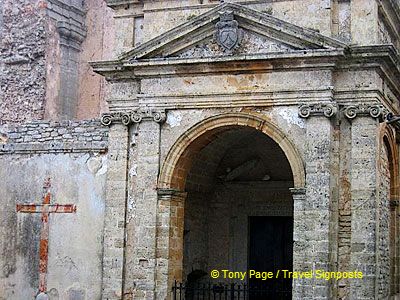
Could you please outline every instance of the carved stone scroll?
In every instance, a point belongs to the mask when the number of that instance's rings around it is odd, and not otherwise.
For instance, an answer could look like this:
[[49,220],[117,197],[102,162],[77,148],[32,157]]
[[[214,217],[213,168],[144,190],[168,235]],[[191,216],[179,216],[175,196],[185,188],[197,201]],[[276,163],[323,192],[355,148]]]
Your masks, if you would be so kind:
[[361,103],[359,104],[358,104],[346,106],[342,110],[345,117],[349,119],[353,119],[357,117],[358,116],[368,116],[368,115],[373,118],[385,118],[385,117],[388,113],[387,109],[382,105],[378,104],[372,104],[374,105],[369,104]]
[[166,115],[165,111],[140,110],[128,112],[118,112],[106,113],[102,115],[101,120],[101,124],[105,126],[110,126],[112,123],[119,122],[127,126],[132,123],[139,123],[145,120],[152,120],[158,123],[163,123],[166,119]]
[[328,118],[330,118],[336,115],[338,110],[337,105],[336,103],[319,103],[315,104],[303,104],[299,106],[299,116],[302,118],[307,118],[311,116],[319,115],[320,116],[324,116]]

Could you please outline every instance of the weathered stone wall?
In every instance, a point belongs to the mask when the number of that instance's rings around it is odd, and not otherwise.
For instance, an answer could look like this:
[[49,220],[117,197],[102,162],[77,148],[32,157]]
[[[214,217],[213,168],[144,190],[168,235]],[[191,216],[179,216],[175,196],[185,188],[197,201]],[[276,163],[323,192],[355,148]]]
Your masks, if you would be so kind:
[[[88,64],[89,60],[110,58],[113,50],[113,23],[111,9],[106,7],[104,1],[97,0],[85,1],[85,8],[82,1],[51,0],[47,1],[2,1],[1,11],[2,21],[0,27],[2,33],[1,54],[1,73],[0,123],[21,123],[33,120],[49,119],[53,120],[68,119],[85,119],[97,117],[101,111],[106,111],[105,96],[105,83],[103,78],[93,73]],[[88,30],[90,35],[89,40],[82,45]]]
[[45,65],[47,24],[46,5],[45,1],[39,1],[5,0],[0,7],[1,9],[2,20],[0,29],[1,33],[0,53],[0,86],[1,90],[0,97],[0,124],[9,123],[19,123],[36,119],[42,119],[44,115],[45,103],[46,75],[46,69]]
[[390,251],[390,203],[391,173],[389,159],[389,154],[387,146],[384,144],[380,146],[379,161],[379,184],[378,213],[378,220],[377,259],[379,273],[378,276],[378,292],[379,298],[386,298],[389,296],[390,286]]
[[1,137],[0,150],[0,154],[8,154],[24,152],[28,153],[49,152],[82,152],[83,150],[90,151],[103,151],[107,148],[108,132],[106,127],[101,126],[99,120],[90,120],[88,121],[66,121],[60,122],[38,121],[21,125],[6,125],[0,128]]
[[38,121],[21,125],[3,125],[0,130],[0,174],[3,179],[0,184],[0,195],[2,202],[0,231],[2,238],[0,242],[1,259],[0,290],[0,299],[31,299],[37,294],[39,279],[39,243],[41,228],[41,214],[35,214],[16,212],[16,204],[25,204],[30,203],[41,204],[43,200],[42,187],[45,178],[51,178],[51,204],[73,204],[77,206],[77,212],[72,214],[50,214],[50,220],[47,291],[51,299],[101,299],[102,234],[105,196],[105,178],[107,170],[107,159],[105,154],[108,146],[108,128],[101,126],[97,120],[78,122],[52,122]]

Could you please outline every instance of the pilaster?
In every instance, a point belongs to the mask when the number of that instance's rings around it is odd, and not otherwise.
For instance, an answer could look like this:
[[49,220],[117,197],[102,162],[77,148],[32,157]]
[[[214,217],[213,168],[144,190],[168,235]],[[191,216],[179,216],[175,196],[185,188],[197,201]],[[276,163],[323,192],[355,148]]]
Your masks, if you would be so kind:
[[[103,114],[100,122],[105,126],[110,126],[110,138],[108,181],[107,194],[104,253],[104,261],[110,263],[104,264],[103,299],[154,299],[155,285],[156,244],[157,182],[159,167],[160,135],[160,123],[165,122],[165,111],[142,110],[138,109],[134,111],[121,111]],[[137,155],[136,161],[129,161],[129,154],[130,146],[134,147]],[[115,250],[112,243],[106,243],[106,241],[113,241],[121,249]],[[135,172],[129,172],[134,164]],[[119,230],[113,229],[116,223]],[[129,139],[129,128],[132,135]]]
[[[101,121],[105,125],[113,124],[116,122],[121,123],[127,128],[133,123],[135,128],[132,128],[131,146],[135,148],[135,160],[129,163],[129,183],[133,184],[128,192],[129,196],[129,209],[127,217],[127,230],[125,255],[126,259],[124,277],[124,299],[155,299],[156,279],[156,233],[158,201],[157,186],[157,181],[160,167],[159,163],[160,157],[160,124],[165,121],[165,112],[161,111],[143,110],[139,109],[134,111],[115,112],[104,114]],[[126,164],[126,173],[128,169]]]
[[110,126],[109,134],[108,165],[106,192],[105,215],[103,245],[103,266],[102,299],[115,300],[123,298],[122,297],[124,258],[125,228],[126,195],[127,187],[127,173],[128,151],[128,128],[124,125],[120,123],[115,123]]
[[[294,220],[293,233],[293,270],[296,271],[304,270],[304,262],[301,254],[305,249],[306,245],[305,244],[304,239],[306,235],[304,220],[305,220],[305,209],[304,205],[306,198],[306,188],[291,188],[290,190],[292,194],[294,206],[293,215]],[[292,295],[292,299],[302,299],[302,296],[305,292],[303,286],[305,280],[300,279],[298,280],[293,280]]]
[[171,189],[159,189],[158,194],[157,231],[157,235],[156,258],[157,262],[156,271],[156,299],[169,299],[168,294],[172,289],[174,281],[182,282],[183,264],[183,244],[184,222],[184,204],[187,194],[183,192]]
[[[330,254],[333,246],[331,227],[332,217],[332,179],[333,175],[332,166],[333,134],[333,126],[330,119],[336,116],[338,109],[337,104],[328,102],[299,106],[299,116],[306,119],[306,155],[305,159],[306,165],[306,185],[305,198],[301,205],[295,197],[295,219],[297,232],[295,228],[295,246],[302,248],[294,250],[294,261],[303,262],[294,266],[301,270],[310,270],[315,274],[316,270],[331,271],[332,267]],[[331,282],[318,279],[313,276],[313,278],[294,282],[293,299],[303,299],[307,298],[318,299],[327,299],[332,297]],[[302,210],[296,213],[296,209]]]
[[350,171],[351,221],[351,235],[350,239],[351,243],[350,271],[358,271],[363,273],[363,278],[349,281],[350,285],[350,291],[349,295],[350,299],[377,299],[376,289],[378,268],[377,255],[377,230],[379,214],[378,215],[377,176],[378,142],[378,118],[382,117],[384,113],[383,107],[379,105],[356,104],[343,108],[344,116],[351,121],[351,161],[349,165]]

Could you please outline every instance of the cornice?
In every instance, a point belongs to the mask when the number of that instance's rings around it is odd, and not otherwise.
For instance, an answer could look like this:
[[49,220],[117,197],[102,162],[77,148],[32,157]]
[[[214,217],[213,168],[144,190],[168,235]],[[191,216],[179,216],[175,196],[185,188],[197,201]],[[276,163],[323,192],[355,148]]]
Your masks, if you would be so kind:
[[49,2],[50,3],[58,6],[66,10],[72,11],[74,13],[82,17],[85,17],[86,13],[86,11],[82,9],[71,4],[67,4],[61,1],[57,0],[48,0]]
[[105,0],[107,6],[114,9],[120,6],[135,4],[137,4],[141,2],[138,0]]
[[145,59],[134,62],[128,62],[124,63],[118,60],[97,62],[89,62],[95,72],[100,74],[111,80],[117,80],[131,78],[148,78],[152,77],[189,75],[200,74],[211,74],[235,72],[248,70],[248,65],[252,63],[257,64],[257,70],[252,67],[252,71],[261,71],[287,69],[310,68],[334,68],[340,58],[345,56],[345,49],[333,49],[331,50],[302,50],[287,52],[277,52],[261,54],[256,54],[193,58]]

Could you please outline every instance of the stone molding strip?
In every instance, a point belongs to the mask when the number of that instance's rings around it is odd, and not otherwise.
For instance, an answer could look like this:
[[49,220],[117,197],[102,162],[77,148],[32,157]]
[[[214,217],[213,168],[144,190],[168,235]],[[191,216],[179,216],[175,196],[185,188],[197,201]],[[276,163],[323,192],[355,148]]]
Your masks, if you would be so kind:
[[187,193],[174,189],[159,189],[157,190],[158,196],[158,200],[170,200],[172,199],[184,201],[186,199]]
[[105,126],[109,126],[113,123],[117,123],[119,122],[127,126],[132,123],[139,123],[145,120],[152,120],[158,123],[163,123],[166,119],[166,114],[164,110],[157,111],[149,110],[135,110],[137,111],[125,112],[116,112],[106,113],[102,115],[101,120],[101,124]]
[[0,144],[0,155],[13,154],[43,154],[66,153],[86,153],[90,152],[103,153],[107,152],[108,143],[104,141],[96,141],[92,142],[63,142],[41,143],[26,143],[4,144]]
[[79,51],[80,51],[80,46],[86,36],[86,29],[84,28],[80,28],[72,23],[71,22],[63,21],[58,21],[56,25],[57,27],[58,32],[60,36],[60,40],[61,44],[67,47],[71,47]]
[[300,188],[289,188],[289,189],[293,196],[294,195],[305,195],[306,193],[306,188],[302,187]]

